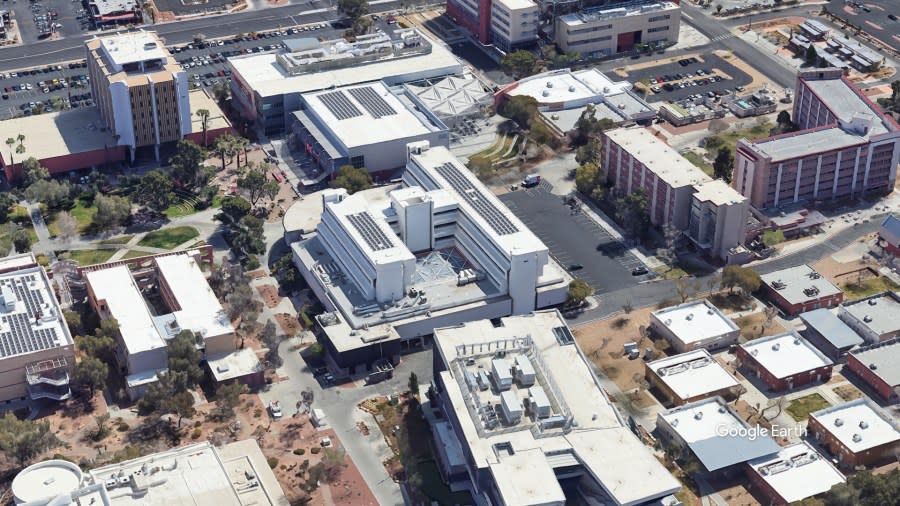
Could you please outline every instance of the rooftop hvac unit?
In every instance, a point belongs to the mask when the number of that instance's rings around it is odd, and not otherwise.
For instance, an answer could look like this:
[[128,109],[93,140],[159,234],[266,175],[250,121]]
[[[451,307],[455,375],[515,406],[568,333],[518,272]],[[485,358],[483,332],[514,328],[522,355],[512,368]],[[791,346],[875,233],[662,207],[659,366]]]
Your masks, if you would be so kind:
[[780,290],[785,289],[787,285],[783,281],[779,280],[772,282],[772,287],[776,290]]
[[877,365],[873,363],[872,363],[868,365],[871,370],[875,370],[877,369]]
[[857,433],[854,433],[852,437],[853,442],[857,442],[855,443],[861,442],[862,438],[863,437],[859,434]]
[[863,319],[864,321],[864,322],[868,323],[872,322],[873,318],[869,315],[865,315]]
[[772,350],[774,351],[778,351],[780,348],[780,344],[778,343],[776,343],[772,345]]
[[693,320],[693,313],[689,313],[686,317],[686,320],[690,321]]
[[703,417],[703,412],[698,411],[698,412],[694,414],[694,418],[697,420],[701,420]]
[[842,419],[840,418],[836,418],[834,421],[834,425],[838,427],[844,426],[843,425],[844,423]]
[[865,420],[859,422],[859,427],[862,429],[866,429],[868,428],[868,424]]
[[871,299],[869,300],[868,301],[868,305],[873,306],[877,305],[877,300],[875,299]]

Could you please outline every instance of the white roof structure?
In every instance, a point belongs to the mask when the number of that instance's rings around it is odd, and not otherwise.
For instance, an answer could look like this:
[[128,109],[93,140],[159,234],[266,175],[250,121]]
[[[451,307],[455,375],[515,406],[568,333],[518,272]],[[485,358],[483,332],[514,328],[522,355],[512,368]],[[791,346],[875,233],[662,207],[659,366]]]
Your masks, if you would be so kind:
[[655,3],[642,3],[635,5],[615,6],[617,5],[599,7],[588,9],[575,13],[563,15],[559,18],[568,26],[578,26],[587,23],[593,23],[600,20],[614,20],[618,18],[628,17],[647,14],[648,13],[676,10],[680,8],[677,4],[670,2],[659,2]]
[[717,206],[734,204],[748,200],[748,199],[739,193],[732,187],[719,178],[711,181],[706,182],[695,185],[695,190],[693,198],[702,202],[710,202]]
[[706,349],[702,348],[688,352],[676,355],[651,362],[646,365],[681,399],[687,399],[702,395],[710,392],[714,392],[741,385],[736,378],[717,362]]
[[896,388],[900,387],[900,337],[898,337],[852,350],[850,354],[866,367],[868,368],[870,372],[890,386]]
[[123,65],[157,59],[166,60],[170,55],[168,51],[155,32],[138,31],[125,32],[99,38],[104,53],[114,66],[116,71],[120,71]]
[[875,335],[879,336],[892,333],[900,330],[900,295],[894,292],[885,292],[868,297],[842,304],[843,311],[854,318],[857,325],[861,325]]
[[829,432],[845,447],[853,453],[859,453],[889,443],[900,441],[900,428],[895,420],[868,398],[862,398],[850,402],[830,407],[810,414],[823,428]]
[[[679,484],[625,425],[623,420],[597,381],[591,366],[582,354],[560,313],[553,311],[536,311],[530,315],[503,318],[498,328],[487,319],[451,327],[435,329],[435,353],[448,368],[439,373],[448,399],[448,417],[456,418],[462,433],[457,435],[458,440],[470,450],[479,471],[491,473],[505,504],[563,504],[562,491],[553,472],[555,468],[581,465],[608,496],[607,503],[625,505],[642,503],[661,498],[678,491]],[[500,350],[508,354],[518,354],[529,359],[537,372],[536,380],[550,400],[553,412],[550,417],[534,420],[525,415],[517,424],[500,426],[481,415],[480,407],[497,403],[500,397],[490,390],[470,389],[465,380],[465,372],[481,367],[489,369],[491,361]],[[528,389],[514,384],[508,392],[521,400],[527,397]],[[615,465],[610,465],[610,455],[615,455]]]
[[73,344],[73,340],[45,271],[37,262],[31,252],[0,259],[0,360]]
[[777,454],[761,457],[748,462],[749,466],[756,475],[765,482],[784,500],[791,503],[826,492],[831,489],[834,485],[845,482],[846,478],[824,457],[805,441],[782,448]]
[[653,312],[654,316],[685,344],[701,341],[723,335],[740,329],[735,323],[710,302],[704,299],[689,302],[676,306],[666,308]]
[[[271,52],[254,55],[229,58],[229,63],[249,87],[263,97],[281,95],[289,93],[304,93],[333,87],[385,80],[391,85],[410,80],[463,73],[463,65],[446,47],[429,39],[420,32],[415,31],[430,47],[429,51],[402,53],[371,59],[361,59],[356,56],[354,46],[342,39],[322,42],[308,52],[319,56],[307,58],[307,63],[325,60],[345,60],[345,65],[323,71],[314,70],[308,63],[309,70],[292,73],[278,60],[279,56],[292,54]],[[393,41],[394,46],[400,42]]]
[[775,377],[781,379],[797,374],[833,364],[831,360],[826,357],[805,339],[794,332],[788,332],[782,334],[755,339],[740,346]]
[[231,443],[219,449],[206,442],[186,446],[91,470],[84,473],[74,464],[58,460],[39,463],[21,471],[14,481],[15,497],[29,500],[28,506],[73,506],[90,504],[97,506],[235,506],[279,506],[287,503],[287,499],[256,442],[252,439]]
[[416,97],[431,111],[439,117],[443,118],[480,112],[480,108],[491,103],[491,93],[485,89],[484,85],[470,73],[459,76],[448,76],[443,78],[421,82],[408,83],[404,85],[405,89]]
[[249,374],[261,372],[264,370],[255,350],[251,348],[245,348],[229,352],[216,354],[207,356],[206,361],[216,383],[227,381],[245,376]]
[[888,121],[882,111],[872,105],[871,101],[865,99],[861,92],[842,77],[837,77],[830,79],[805,79],[801,77],[805,85],[822,100],[828,109],[843,122],[850,122],[859,115],[865,115],[873,119],[869,135],[878,135],[888,131]]
[[625,149],[639,162],[645,166],[670,186],[674,188],[711,182],[712,178],[705,174],[702,170],[686,159],[672,147],[645,128],[638,126],[626,128],[620,128],[606,131],[602,134]]
[[128,267],[123,265],[109,268],[89,271],[85,275],[97,301],[105,301],[110,316],[116,319],[119,327],[119,332],[128,353],[134,354],[166,347],[166,343],[158,331],[147,305]]
[[233,332],[234,330],[218,299],[211,289],[194,257],[188,254],[180,254],[156,257],[155,262],[161,276],[165,278],[180,309],[172,313],[176,319],[181,329],[189,329],[204,337],[221,335]]
[[761,281],[774,290],[790,304],[796,304],[841,293],[840,289],[806,264],[761,275]]
[[668,410],[658,415],[658,419],[666,424],[670,429],[693,453],[709,472],[777,452],[780,448],[772,439],[761,433],[756,434],[752,428],[719,397],[713,397]]

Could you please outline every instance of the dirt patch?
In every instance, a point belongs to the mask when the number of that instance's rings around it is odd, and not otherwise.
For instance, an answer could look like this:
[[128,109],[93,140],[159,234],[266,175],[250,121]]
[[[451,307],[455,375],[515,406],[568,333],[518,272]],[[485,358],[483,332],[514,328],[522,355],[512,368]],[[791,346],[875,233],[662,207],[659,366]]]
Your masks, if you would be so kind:
[[282,299],[278,294],[278,288],[273,285],[261,285],[256,287],[259,293],[267,307],[272,308],[276,307]]
[[864,393],[852,385],[843,385],[833,389],[833,392],[839,396],[843,400],[847,402],[864,397]]
[[[758,506],[762,503],[746,488],[745,483],[746,478],[742,473],[734,473],[734,475],[729,477],[708,480],[711,487],[730,505],[753,506]],[[768,499],[764,502],[768,504]]]
[[[870,266],[860,260],[845,263],[836,261],[832,256],[827,256],[812,265],[812,268],[825,277],[831,282],[836,285],[850,281],[856,281],[858,272],[870,269]],[[873,270],[873,277],[878,276]]]
[[765,314],[761,312],[738,317],[733,320],[741,328],[741,340],[747,341],[759,338],[765,336],[776,335],[787,331],[779,322],[774,319],[767,324]]

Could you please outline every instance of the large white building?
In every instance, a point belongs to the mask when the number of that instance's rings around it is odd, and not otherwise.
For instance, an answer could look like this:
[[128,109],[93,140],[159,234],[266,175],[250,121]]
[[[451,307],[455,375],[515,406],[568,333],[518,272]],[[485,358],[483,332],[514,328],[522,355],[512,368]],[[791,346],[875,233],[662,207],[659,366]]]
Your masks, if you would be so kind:
[[575,51],[583,55],[602,57],[634,50],[640,45],[656,44],[670,41],[677,42],[679,36],[681,9],[677,3],[664,1],[655,3],[645,2],[637,2],[592,8],[558,17],[555,23],[555,42],[563,52]]
[[431,147],[426,143],[411,144],[402,188],[376,189],[349,196],[344,190],[328,190],[322,193],[323,208],[315,233],[292,245],[295,263],[329,313],[319,317],[320,331],[336,370],[346,372],[358,366],[368,366],[380,358],[398,361],[400,342],[430,335],[435,327],[512,314],[524,314],[565,301],[568,279],[564,271],[550,259],[547,247],[456,159],[445,147]]
[[291,128],[299,145],[316,161],[321,171],[330,175],[343,165],[351,165],[358,168],[363,167],[373,173],[387,172],[403,167],[406,162],[406,144],[425,140],[433,146],[449,146],[449,134],[445,125],[426,109],[417,109],[403,102],[381,82],[377,82],[309,93],[301,95],[301,109],[294,113],[295,122]]
[[302,94],[334,87],[382,81],[389,86],[463,73],[463,65],[446,47],[429,39],[419,31],[411,29],[395,31],[394,36],[380,33],[359,36],[352,42],[342,39],[320,41],[314,38],[289,39],[285,41],[286,48],[257,54],[228,58],[228,64],[232,72],[231,88],[234,105],[258,130],[267,134],[281,133],[291,124],[292,113],[300,109]]
[[520,47],[532,45],[537,41],[537,33],[540,23],[540,7],[532,0],[492,0],[491,5],[490,34],[492,44],[502,51],[508,52]]
[[704,299],[689,302],[651,312],[649,327],[651,331],[667,339],[675,350],[680,353],[700,348],[714,350],[736,344],[740,335],[740,328],[716,307],[708,301]]
[[21,471],[14,479],[11,488],[15,504],[23,506],[210,506],[282,506],[288,504],[288,500],[255,440],[247,439],[216,447],[206,441],[84,471],[72,462],[64,460],[48,460],[34,464]]
[[43,267],[39,265],[32,253],[0,258],[0,401],[27,399],[35,400],[42,399],[65,400],[71,396],[69,374],[75,366],[74,342],[61,311],[52,286]]
[[789,504],[829,491],[833,486],[847,481],[845,476],[807,442],[803,441],[783,448],[778,453],[758,458],[747,462],[747,475],[751,482],[758,487],[773,504]]
[[[167,342],[184,330],[193,331],[199,348],[203,351],[205,359],[219,359],[231,353],[238,353],[233,328],[217,298],[209,286],[194,256],[186,251],[175,254],[154,257],[152,273],[135,273],[124,263],[95,266],[86,272],[89,302],[102,319],[115,318],[119,327],[116,353],[119,365],[127,376],[126,383],[129,393],[134,398],[141,396],[149,384],[158,380],[158,373],[168,370]],[[143,290],[151,285],[157,286],[160,297],[167,311],[161,314],[154,310],[145,299]],[[255,366],[244,373],[254,375],[260,371]]]
[[[502,318],[498,324],[484,319],[452,327],[435,329],[434,363],[435,405],[445,414],[433,434],[442,473],[451,486],[467,486],[489,504],[516,506],[562,505],[578,494],[589,504],[633,505],[654,503],[680,490],[680,485],[633,434],[597,380],[590,362],[583,356],[561,315],[555,310]],[[478,376],[489,370],[492,376],[509,378],[500,389],[480,387]]]

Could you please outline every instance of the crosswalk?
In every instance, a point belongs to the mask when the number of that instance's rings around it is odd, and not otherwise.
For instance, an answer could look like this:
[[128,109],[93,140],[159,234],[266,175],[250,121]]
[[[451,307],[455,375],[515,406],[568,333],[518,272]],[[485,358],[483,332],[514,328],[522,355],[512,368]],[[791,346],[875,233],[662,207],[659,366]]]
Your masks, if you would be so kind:
[[732,33],[728,32],[729,33],[722,34],[713,38],[710,38],[711,42],[715,42],[729,39],[734,37],[736,36]]

